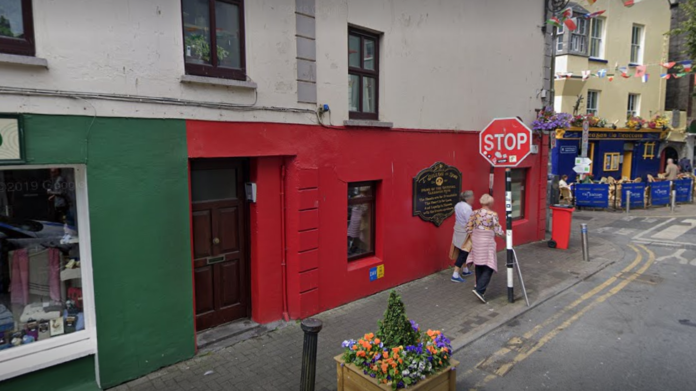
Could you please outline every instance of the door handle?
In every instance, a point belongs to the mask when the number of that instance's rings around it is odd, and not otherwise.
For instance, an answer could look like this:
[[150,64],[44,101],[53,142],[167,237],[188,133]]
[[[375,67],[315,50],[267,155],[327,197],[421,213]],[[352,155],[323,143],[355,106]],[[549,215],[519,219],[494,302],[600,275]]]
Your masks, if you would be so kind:
[[217,245],[218,244],[220,243],[220,239],[218,238],[214,238],[213,241],[213,243]]

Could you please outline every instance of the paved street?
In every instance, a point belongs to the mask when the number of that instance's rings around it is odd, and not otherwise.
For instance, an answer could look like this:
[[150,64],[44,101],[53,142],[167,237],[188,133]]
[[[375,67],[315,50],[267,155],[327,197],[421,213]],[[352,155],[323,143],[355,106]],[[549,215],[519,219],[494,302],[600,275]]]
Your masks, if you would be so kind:
[[658,211],[638,211],[633,215],[649,217],[624,217],[606,224],[609,216],[582,211],[578,216],[598,216],[588,224],[626,250],[623,259],[578,285],[460,350],[455,356],[461,361],[457,390],[517,390],[521,389],[608,390],[626,389],[643,390],[696,389],[696,380],[693,376],[693,364],[696,359],[696,304],[693,300],[696,276],[696,221],[689,215],[692,207],[683,207],[677,218],[657,216]]
[[[462,363],[458,373],[458,389],[498,390],[507,389],[638,389],[695,389],[695,380],[688,376],[696,347],[696,303],[692,301],[696,273],[696,219],[696,206],[682,206],[672,215],[668,209],[636,210],[627,217],[624,213],[580,211],[575,214],[571,248],[566,251],[549,249],[544,242],[517,248],[532,306],[531,311],[526,307],[518,288],[516,304],[506,303],[504,275],[495,275],[488,305],[480,304],[470,292],[472,278],[464,284],[449,283],[448,270],[399,287],[409,316],[426,328],[441,328],[452,338],[456,357]],[[114,390],[295,390],[299,387],[302,334],[298,324],[292,323],[281,329],[227,348],[201,354],[197,357],[120,386]],[[320,333],[317,390],[336,389],[333,357],[341,352],[340,341],[374,330],[386,306],[388,292],[384,292],[317,315],[324,323],[324,330]],[[590,230],[592,262],[581,262],[578,223],[587,223]],[[498,264],[504,266],[503,253]]]

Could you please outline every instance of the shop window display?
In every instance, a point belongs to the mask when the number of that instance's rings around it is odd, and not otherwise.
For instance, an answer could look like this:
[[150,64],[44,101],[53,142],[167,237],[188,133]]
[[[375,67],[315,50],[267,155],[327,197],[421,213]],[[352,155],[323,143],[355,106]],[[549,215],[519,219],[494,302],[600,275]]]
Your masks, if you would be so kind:
[[85,320],[82,293],[82,275],[77,218],[75,168],[43,168],[39,169],[22,169],[0,170],[0,350],[12,349],[77,332],[85,329]]

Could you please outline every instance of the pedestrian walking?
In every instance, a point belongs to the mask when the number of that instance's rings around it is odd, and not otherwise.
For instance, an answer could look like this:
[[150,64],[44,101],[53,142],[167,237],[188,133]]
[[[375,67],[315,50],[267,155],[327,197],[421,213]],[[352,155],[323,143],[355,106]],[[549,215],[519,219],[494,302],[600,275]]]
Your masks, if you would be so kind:
[[460,202],[455,205],[455,219],[456,219],[451,247],[452,251],[456,256],[455,268],[450,281],[460,283],[465,281],[464,276],[472,274],[466,266],[465,263],[469,255],[470,246],[466,244],[468,236],[466,230],[466,226],[473,211],[472,205],[474,198],[474,192],[470,190],[466,190],[459,195]]
[[485,194],[480,198],[481,208],[473,212],[466,226],[466,232],[471,236],[472,242],[472,248],[469,256],[467,260],[467,265],[471,264],[475,265],[476,283],[473,293],[484,303],[486,302],[484,295],[493,273],[497,271],[497,262],[495,236],[504,236],[504,231],[500,225],[497,213],[491,210],[494,200],[492,196]]

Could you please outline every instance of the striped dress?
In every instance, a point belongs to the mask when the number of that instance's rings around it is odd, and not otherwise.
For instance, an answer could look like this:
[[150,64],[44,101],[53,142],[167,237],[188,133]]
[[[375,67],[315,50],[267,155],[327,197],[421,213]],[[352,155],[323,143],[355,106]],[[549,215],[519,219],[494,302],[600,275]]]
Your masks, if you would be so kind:
[[486,209],[475,210],[467,223],[466,231],[472,237],[472,248],[466,264],[485,265],[497,272],[497,263],[495,235],[504,236],[504,231],[500,225],[497,213]]

